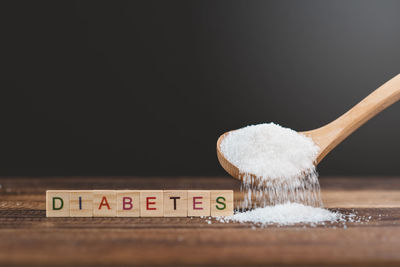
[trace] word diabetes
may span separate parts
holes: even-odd
[[[233,190],[46,190],[46,216],[49,217],[177,217],[200,216],[228,216],[233,215]]]

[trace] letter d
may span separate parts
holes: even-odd
[[[55,210],[61,210],[63,207],[64,203],[62,198],[60,197],[53,197],[52,204],[52,209]],[[60,202],[60,206],[58,207],[56,207],[56,200],[59,200]]]

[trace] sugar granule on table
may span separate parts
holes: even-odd
[[[243,212],[238,212],[231,216],[223,217],[217,217],[215,222],[224,223],[236,222],[241,223],[251,223],[253,229],[258,228],[255,226],[262,227],[266,227],[271,225],[284,226],[294,225],[301,223],[305,227],[308,225],[314,227],[319,225],[326,226],[332,226],[333,228],[342,227],[344,230],[348,228],[347,223],[360,223],[362,224],[368,222],[372,219],[372,216],[359,216],[354,210],[351,212],[342,213],[338,211],[331,211],[326,209],[309,206],[297,203],[287,203],[283,204],[254,209]],[[207,223],[211,224],[213,220],[208,220]]]
[[[220,218],[220,222],[227,222],[231,221],[236,222],[243,222],[241,223],[250,222],[257,223],[263,225],[275,224],[284,225],[290,225],[298,223],[302,223],[317,224],[323,222],[336,222],[342,219],[342,214],[336,212],[332,212],[326,209],[307,206],[297,203],[287,203],[273,206],[267,206],[262,208],[258,208],[244,212],[234,214],[232,216]]]
[[[265,227],[272,225],[283,226],[293,225],[301,223],[304,227],[307,225],[314,227],[320,225],[324,226],[343,227],[343,229],[347,229],[347,223],[358,223],[363,224],[369,222],[372,218],[372,216],[359,216],[356,210],[348,211],[343,213],[338,211],[331,211],[327,209],[309,206],[297,203],[287,203],[283,204],[254,209],[243,212],[238,212],[231,216],[221,217],[215,218],[216,222],[225,223],[235,222],[242,223],[251,223],[253,224],[252,228],[257,228],[254,226]],[[208,224],[213,223],[209,219]]]

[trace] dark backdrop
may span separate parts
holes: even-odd
[[[1,33],[0,86],[0,175],[218,175],[225,174],[216,159],[215,144],[219,135],[226,131],[247,125],[273,121],[296,130],[313,129],[333,120],[383,83],[400,72],[400,1],[231,1],[185,1],[127,1],[91,2],[53,1],[1,2],[0,11]],[[349,175],[400,174],[399,156],[400,144],[400,103],[397,103],[365,125],[329,154],[320,165],[319,172],[325,175],[344,174]]]

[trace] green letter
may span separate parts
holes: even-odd
[[[63,199],[59,197],[53,197],[53,210],[61,210],[63,207]],[[60,200],[61,205],[59,206],[61,207],[56,208],[55,205],[55,201],[56,199]]]
[[[225,201],[227,200],[223,197],[221,196],[217,198],[216,201],[218,204],[222,204],[223,207],[218,207],[218,205],[216,205],[216,208],[219,210],[224,210],[226,208],[226,204],[225,203],[220,201],[221,200]]]

